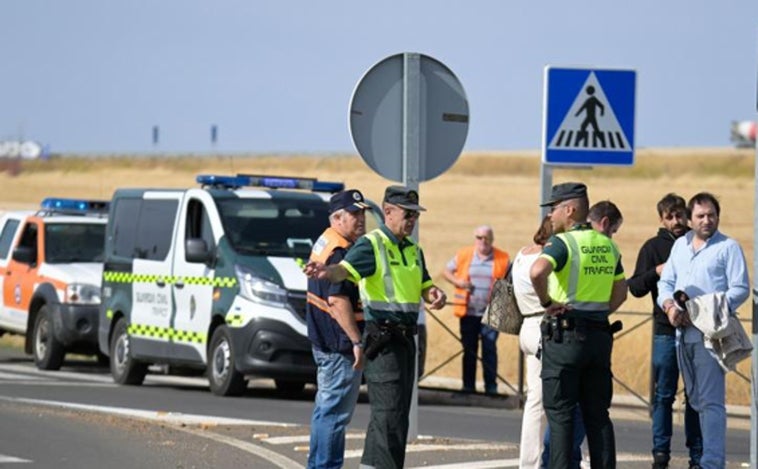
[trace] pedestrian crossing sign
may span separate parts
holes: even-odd
[[[566,68],[556,68],[549,66],[545,68],[543,163],[557,165],[632,165],[634,161],[634,149],[636,70],[609,70]]]

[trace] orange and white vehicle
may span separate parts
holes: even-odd
[[[8,211],[0,220],[0,288],[2,292],[2,304],[0,308],[0,335],[8,333],[25,335],[25,352],[33,354],[37,368],[51,370],[59,369],[67,352],[83,354],[97,354],[97,325],[108,202],[52,198],[44,199],[39,211]]]

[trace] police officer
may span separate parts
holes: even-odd
[[[422,210],[417,191],[401,186],[389,186],[385,192],[382,208],[385,219],[384,225],[360,238],[338,265],[327,265],[310,261],[304,270],[308,276],[338,282],[347,278],[359,283],[366,324],[364,336],[366,364],[364,374],[367,382],[371,413],[361,464],[365,468],[402,468],[404,464],[409,415],[414,379],[415,344],[413,339],[422,296],[432,309],[441,309],[446,301],[446,294],[434,285],[428,273],[421,248],[409,238]]]
[[[551,431],[549,468],[568,468],[571,461],[574,408],[579,403],[586,428],[592,468],[612,469],[616,467],[615,442],[613,427],[609,415],[612,393],[611,355],[612,345],[612,333],[607,316],[619,307],[626,298],[626,284],[618,248],[610,238],[594,230],[587,221],[589,206],[586,186],[580,183],[570,182],[553,186],[550,199],[541,206],[549,206],[551,223],[555,234],[548,240],[541,255],[533,264],[530,274],[535,291],[547,315],[542,330],[542,363],[543,403]]]
[[[352,417],[359,392],[363,363],[362,337],[363,317],[360,305],[358,287],[354,283],[347,281],[337,283],[311,278],[308,282],[306,317],[308,326],[308,336],[312,343],[313,356],[318,368],[317,379],[318,387],[311,422],[310,445],[307,468],[312,469],[337,469],[343,467],[346,428]],[[365,233],[365,210],[370,208],[360,191],[352,189],[339,192],[333,195],[330,200],[329,226],[314,244],[310,259],[327,264],[335,264],[341,261],[352,244]]]

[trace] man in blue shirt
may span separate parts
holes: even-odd
[[[724,468],[726,463],[725,446],[726,440],[725,373],[714,356],[705,348],[703,334],[693,326],[687,312],[675,303],[675,293],[683,292],[691,299],[708,293],[725,292],[729,308],[732,313],[747,299],[750,291],[747,264],[742,250],[737,242],[718,231],[720,211],[720,204],[714,195],[702,191],[688,201],[691,231],[676,240],[658,283],[659,296],[658,303],[666,314],[671,324],[677,328],[677,351],[682,374],[689,402],[699,415],[703,441],[703,451],[699,467],[706,468]]]

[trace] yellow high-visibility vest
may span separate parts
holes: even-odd
[[[608,312],[613,283],[617,280],[616,267],[620,258],[620,253],[614,242],[606,236],[592,229],[580,229],[562,233],[555,235],[566,244],[568,253],[566,264],[562,270],[553,272],[556,281],[550,282],[548,289],[551,298],[556,301],[571,305],[573,309],[597,312]],[[624,278],[622,273],[619,278]]]

